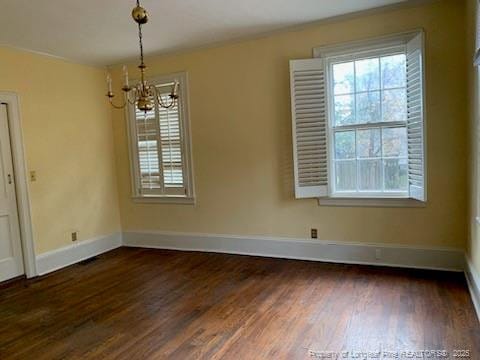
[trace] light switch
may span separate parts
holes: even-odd
[[[30,180],[31,182],[35,182],[37,179],[36,171],[30,171]]]

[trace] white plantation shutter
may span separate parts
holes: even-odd
[[[175,107],[167,109],[158,106],[160,133],[161,162],[160,162],[163,175],[164,192],[175,194],[185,194],[184,177],[184,166],[182,146],[182,134],[178,101]],[[166,104],[170,101],[169,95],[171,92],[171,86],[159,86],[158,88],[161,93],[162,99]]]
[[[154,110],[147,112],[141,111],[135,108],[135,122],[137,138],[138,156],[138,161],[140,176],[139,193],[148,193],[152,190],[161,189],[162,185],[159,162],[159,126],[158,126]]]
[[[326,94],[326,82],[324,64],[322,59],[294,60],[290,61],[291,104],[292,112],[292,129],[294,156],[295,193],[296,198],[307,198],[327,196],[328,192],[328,167],[327,144],[327,121]]]
[[[407,120],[408,142],[408,171],[409,191],[410,197],[422,201],[426,201],[426,165],[425,152],[426,154],[425,137],[424,100],[424,68],[423,49],[423,33],[420,33],[407,43]]]
[[[175,81],[179,84],[178,92],[179,98],[175,106],[169,109],[161,108],[157,102],[154,109],[148,112],[140,111],[134,106],[130,106],[130,122],[129,130],[132,165],[132,180],[134,197],[150,197],[171,202],[194,203],[194,193],[188,113],[187,73],[178,73],[151,80],[156,87],[164,102],[168,104],[171,100],[169,96]]]

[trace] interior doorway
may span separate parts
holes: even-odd
[[[23,261],[23,255],[21,241],[16,191],[15,186],[15,176],[14,172],[7,106],[6,104],[0,104],[0,282],[17,277],[25,273]]]
[[[18,98],[15,93],[5,92],[0,92],[0,282],[25,274],[29,278],[37,275],[30,206],[26,167],[24,153],[23,140]]]

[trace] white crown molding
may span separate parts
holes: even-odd
[[[108,65],[104,65],[87,62],[78,61],[73,59],[60,56],[44,52],[11,45],[9,44],[4,44],[0,43],[0,47],[8,50],[20,52],[40,56],[45,57],[50,59],[64,62],[72,64],[85,66],[90,67],[101,70],[106,70]]]
[[[154,58],[179,55],[209,49],[221,47],[226,45],[242,43],[248,41],[266,38],[272,36],[295,31],[299,31],[330,23],[345,21],[371,15],[393,11],[406,8],[416,7],[431,3],[437,2],[440,0],[407,0],[404,2],[391,4],[371,9],[363,10],[304,23],[285,27],[252,35],[241,36],[231,39],[219,41],[197,46],[173,48],[169,50],[146,52],[146,62]],[[139,59],[133,56],[120,59],[118,61],[106,66],[112,68],[120,65],[133,63]]]
[[[163,50],[148,52],[145,55],[150,59],[155,57],[177,55],[207,49],[220,47],[226,45],[238,43],[246,41],[260,39],[279,34],[306,29],[317,26],[329,23],[339,22],[366,16],[398,10],[398,9],[415,7],[439,1],[440,0],[406,0],[406,1],[378,7],[372,9],[362,10],[317,20],[279,28],[269,31],[237,37],[225,40],[212,42],[196,46],[190,46],[171,48],[167,50]],[[109,64],[105,63],[82,61],[71,58],[37,50],[17,46],[7,43],[1,43],[0,47],[47,57],[58,60],[74,64],[87,66],[102,69],[109,67],[114,67],[126,63],[132,63],[136,61],[137,56],[119,57],[116,61]]]

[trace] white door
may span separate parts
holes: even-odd
[[[0,104],[0,282],[19,276],[24,274],[23,260],[20,235],[17,204],[16,199],[15,184],[11,146],[7,113],[7,106],[4,104]]]

